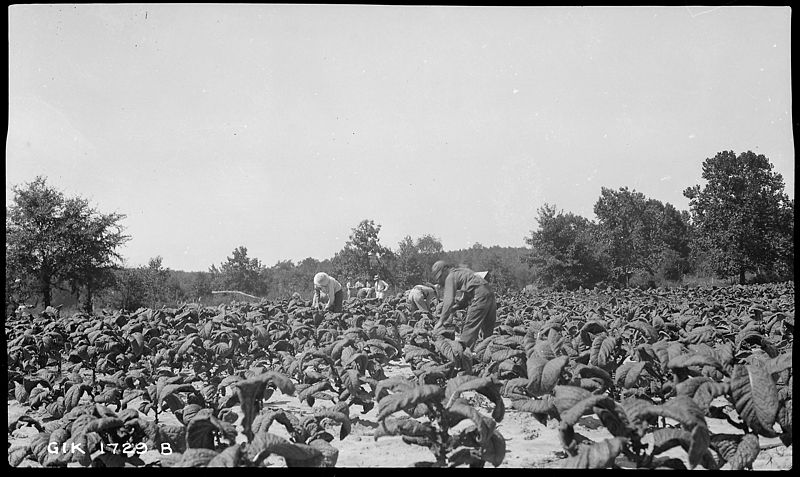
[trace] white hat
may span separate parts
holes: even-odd
[[[318,286],[324,286],[328,284],[330,278],[327,274],[323,272],[318,272],[314,277],[314,284]]]

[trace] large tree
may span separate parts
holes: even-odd
[[[538,285],[560,289],[575,289],[580,286],[591,287],[603,279],[606,273],[603,264],[602,256],[593,237],[594,224],[585,218],[571,213],[557,212],[555,206],[546,204],[538,210],[538,229],[525,239],[526,243],[531,246],[531,252],[522,259],[534,270],[535,281]]]
[[[214,286],[229,290],[239,291],[260,296],[265,296],[268,290],[266,284],[262,279],[262,266],[260,262],[257,258],[249,258],[247,255],[247,248],[244,246],[240,246],[233,250],[231,257],[227,257],[226,261],[220,264],[219,268],[212,265],[210,271],[214,277]]]
[[[684,195],[689,198],[693,222],[696,227],[696,244],[709,254],[719,276],[738,275],[740,283],[745,283],[746,272],[771,271],[793,259],[793,222],[794,204],[784,192],[784,184],[782,175],[773,171],[773,166],[765,156],[748,151],[737,156],[734,151],[723,151],[704,161],[702,167],[702,177],[706,182],[705,186],[696,185],[685,190]]]
[[[398,245],[396,256],[394,275],[398,285],[402,288],[409,288],[426,281],[431,281],[430,274],[430,269],[433,263],[442,257],[443,251],[443,245],[437,237],[426,233],[415,241],[411,236],[405,236]]]
[[[352,230],[349,239],[341,251],[337,253],[331,261],[334,272],[340,280],[364,278],[371,280],[373,275],[379,274],[386,279],[392,279],[391,266],[395,260],[394,253],[389,249],[380,244],[379,234],[381,227],[372,220],[364,219]]]
[[[45,178],[40,176],[26,186],[14,186],[12,204],[7,206],[6,225],[7,261],[6,282],[29,281],[35,282],[36,292],[41,295],[44,307],[51,304],[53,288],[71,284],[74,292],[84,287],[86,300],[85,307],[91,311],[93,293],[110,283],[111,270],[117,267],[121,258],[117,249],[130,238],[122,233],[124,229],[120,223],[125,216],[117,213],[103,214],[91,207],[85,199],[78,197],[66,197],[63,193],[48,185]]]
[[[678,211],[670,203],[664,204],[657,200],[648,198],[640,192],[632,191],[625,187],[615,190],[603,187],[600,197],[593,207],[598,220],[596,235],[605,248],[611,261],[612,273],[617,280],[626,284],[631,276],[638,272],[652,278],[660,270],[672,276],[664,278],[679,278],[689,254],[689,231],[688,216]]]
[[[311,297],[313,292],[313,278],[316,273],[322,271],[326,272],[330,271],[330,267],[328,263],[319,261],[311,257],[309,257],[296,264],[291,260],[278,261],[273,267],[263,269],[263,273],[269,285],[269,298],[287,298],[296,292],[301,294],[301,296]]]

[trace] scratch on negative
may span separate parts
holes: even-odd
[[[691,9],[687,6],[686,8],[692,18],[695,18],[701,15],[708,13],[710,13],[720,8],[722,8],[722,6],[718,6],[708,10],[695,14],[693,13]]]

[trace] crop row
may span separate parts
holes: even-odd
[[[35,463],[42,466],[263,466],[269,454],[281,455],[289,466],[335,466],[339,451],[332,444],[350,435],[353,407],[365,415],[377,406],[377,426],[373,438],[397,434],[406,444],[430,448],[435,466],[502,464],[507,444],[497,427],[507,412],[526,412],[544,423],[555,419],[567,458],[562,465],[577,468],[625,467],[646,468],[749,468],[761,450],[759,438],[779,438],[788,447],[792,440],[792,352],[794,315],[794,285],[786,283],[737,287],[499,296],[496,331],[468,351],[456,339],[456,323],[433,332],[434,318],[421,312],[409,313],[400,297],[383,302],[352,300],[342,314],[320,313],[301,300],[171,308],[61,316],[57,309],[11,317],[6,322],[9,398],[30,407],[29,413],[9,422],[9,464],[15,466]],[[583,416],[596,415],[611,437],[596,443],[574,431],[577,421]],[[277,392],[313,406],[313,413],[299,416],[268,401]],[[401,359],[412,366],[414,377],[386,377],[385,367]],[[39,432],[23,445],[11,446],[11,432],[29,425]],[[723,419],[740,431],[734,434],[714,434],[706,418]],[[269,431],[275,421],[287,430],[288,439]],[[165,411],[174,415],[180,424],[159,422]],[[686,452],[683,460],[666,451],[680,447]]]

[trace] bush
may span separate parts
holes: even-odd
[[[629,280],[629,288],[651,289],[657,287],[655,276],[645,270],[635,270],[632,274]]]
[[[683,274],[686,269],[686,261],[675,251],[671,249],[664,249],[660,256],[656,273],[656,276],[659,281],[680,281]]]

